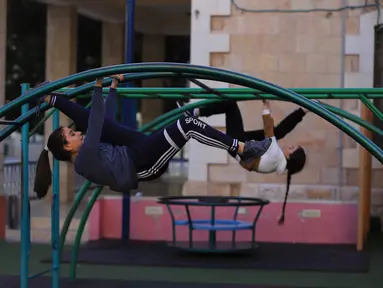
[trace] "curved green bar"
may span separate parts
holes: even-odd
[[[379,109],[375,107],[373,103],[371,103],[369,99],[363,94],[360,94],[360,99],[367,107],[370,111],[382,121],[383,121],[383,114]]]
[[[24,103],[28,99],[54,91],[69,85],[77,81],[87,81],[102,76],[106,77],[110,75],[121,73],[137,73],[160,72],[185,73],[198,75],[198,78],[210,77],[215,78],[219,78],[220,81],[251,88],[275,95],[281,98],[295,103],[311,111],[329,122],[343,131],[355,140],[367,150],[383,164],[383,151],[374,143],[333,113],[322,107],[318,104],[290,90],[277,86],[273,84],[247,75],[221,69],[194,65],[175,63],[139,63],[137,64],[124,64],[99,68],[86,71],[69,76],[38,89],[25,93],[25,97],[19,98],[9,103],[0,109],[0,117],[4,117],[4,111],[18,106]]]
[[[61,231],[60,238],[60,251],[59,249],[60,255],[60,261],[62,257],[62,252],[65,244],[66,236],[70,226],[72,220],[82,200],[86,194],[92,182],[86,181],[81,187],[77,194],[71,207],[66,217]]]
[[[330,104],[321,103],[322,107],[323,106],[330,111],[336,114],[361,126],[372,132],[380,135],[383,136],[383,130],[382,130],[368,122],[357,116],[351,113],[336,107],[329,105]]]
[[[78,227],[78,230],[76,234],[75,241],[73,247],[71,260],[70,269],[70,277],[71,279],[75,279],[76,275],[78,254],[80,243],[81,245],[81,240],[86,223],[93,207],[96,202],[99,195],[101,194],[103,187],[99,186],[95,188],[93,193],[84,212]]]
[[[379,99],[383,98],[383,88],[291,88],[291,90],[301,95],[306,96],[311,99],[359,99],[360,94],[366,95],[370,99],[374,98]],[[138,88],[132,87],[126,88],[122,87],[117,89],[117,94],[132,98],[156,98],[159,96],[164,95],[164,97],[184,97],[183,95],[187,94],[194,95],[199,98],[211,97],[212,93],[207,93],[203,88],[166,88],[162,87],[154,88],[146,87]],[[262,97],[273,97],[271,99],[275,100],[278,98],[271,94],[267,94],[259,90],[248,88],[216,88],[215,90],[223,94],[238,97],[245,95],[245,97],[254,96],[254,94],[258,94]],[[70,91],[74,88],[63,88],[58,91],[66,92]],[[82,97],[89,97],[91,93],[88,93]],[[107,94],[107,89],[102,90],[104,94]]]

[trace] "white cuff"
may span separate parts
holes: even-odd
[[[48,151],[49,153],[49,150],[47,146],[47,144],[44,148],[44,150]]]
[[[270,109],[263,109],[262,115],[266,115],[271,114]]]

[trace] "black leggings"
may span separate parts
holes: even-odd
[[[169,162],[175,155],[190,139],[194,139],[203,144],[228,151],[232,157],[236,157],[238,149],[238,140],[235,139],[213,128],[197,118],[191,117],[185,117],[150,135],[145,134],[122,125],[112,120],[111,117],[105,117],[102,131],[101,142],[108,143],[117,146],[127,146],[132,153],[130,155],[134,161],[137,174],[139,180],[151,180],[157,178],[166,171]],[[66,99],[61,97],[56,97],[53,106],[72,119],[80,130],[86,131],[88,127],[88,119],[90,114],[90,110]],[[109,93],[115,93],[115,89],[111,89]]]
[[[244,127],[242,118],[241,113],[238,106],[236,101],[230,100],[225,100],[220,102],[212,104],[209,104],[203,107],[199,108],[199,116],[203,117],[207,117],[218,114],[225,114],[226,118],[226,134],[232,136],[240,141],[244,141],[255,140],[260,141],[264,139],[264,129],[248,131],[244,131]],[[285,118],[274,128],[274,132],[276,139],[282,139],[295,128],[297,124],[301,122],[305,114],[305,113],[301,107],[291,113]]]

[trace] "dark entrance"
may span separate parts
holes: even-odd
[[[374,82],[373,84],[375,88],[383,88],[383,24],[378,24],[380,25],[375,26],[375,43],[374,66]],[[383,148],[383,136],[381,136],[374,134],[373,139],[379,147]],[[383,111],[383,99],[375,99],[374,102],[375,106],[381,111]],[[378,117],[374,116],[374,124],[381,129],[383,129],[383,122]]]

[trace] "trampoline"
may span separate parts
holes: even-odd
[[[176,248],[193,252],[212,253],[222,253],[248,251],[256,248],[255,235],[256,225],[264,206],[270,203],[267,199],[245,197],[223,196],[167,196],[159,198],[158,203],[166,205],[171,218],[172,228],[172,241],[168,245]],[[239,209],[252,206],[259,206],[258,210],[255,215],[253,221],[244,221],[238,220]],[[192,215],[191,211],[192,207],[210,207],[210,219],[192,219]],[[232,219],[217,219],[216,214],[217,207],[235,207]],[[188,241],[177,241],[176,230],[176,226],[187,226],[189,229],[189,237]],[[250,242],[236,242],[236,231],[250,230],[252,234]],[[199,242],[193,241],[193,231],[200,230],[209,232],[208,242]],[[217,242],[217,231],[232,231],[231,242]],[[171,206],[184,206],[186,213],[186,219],[176,219],[175,214],[172,209]]]

